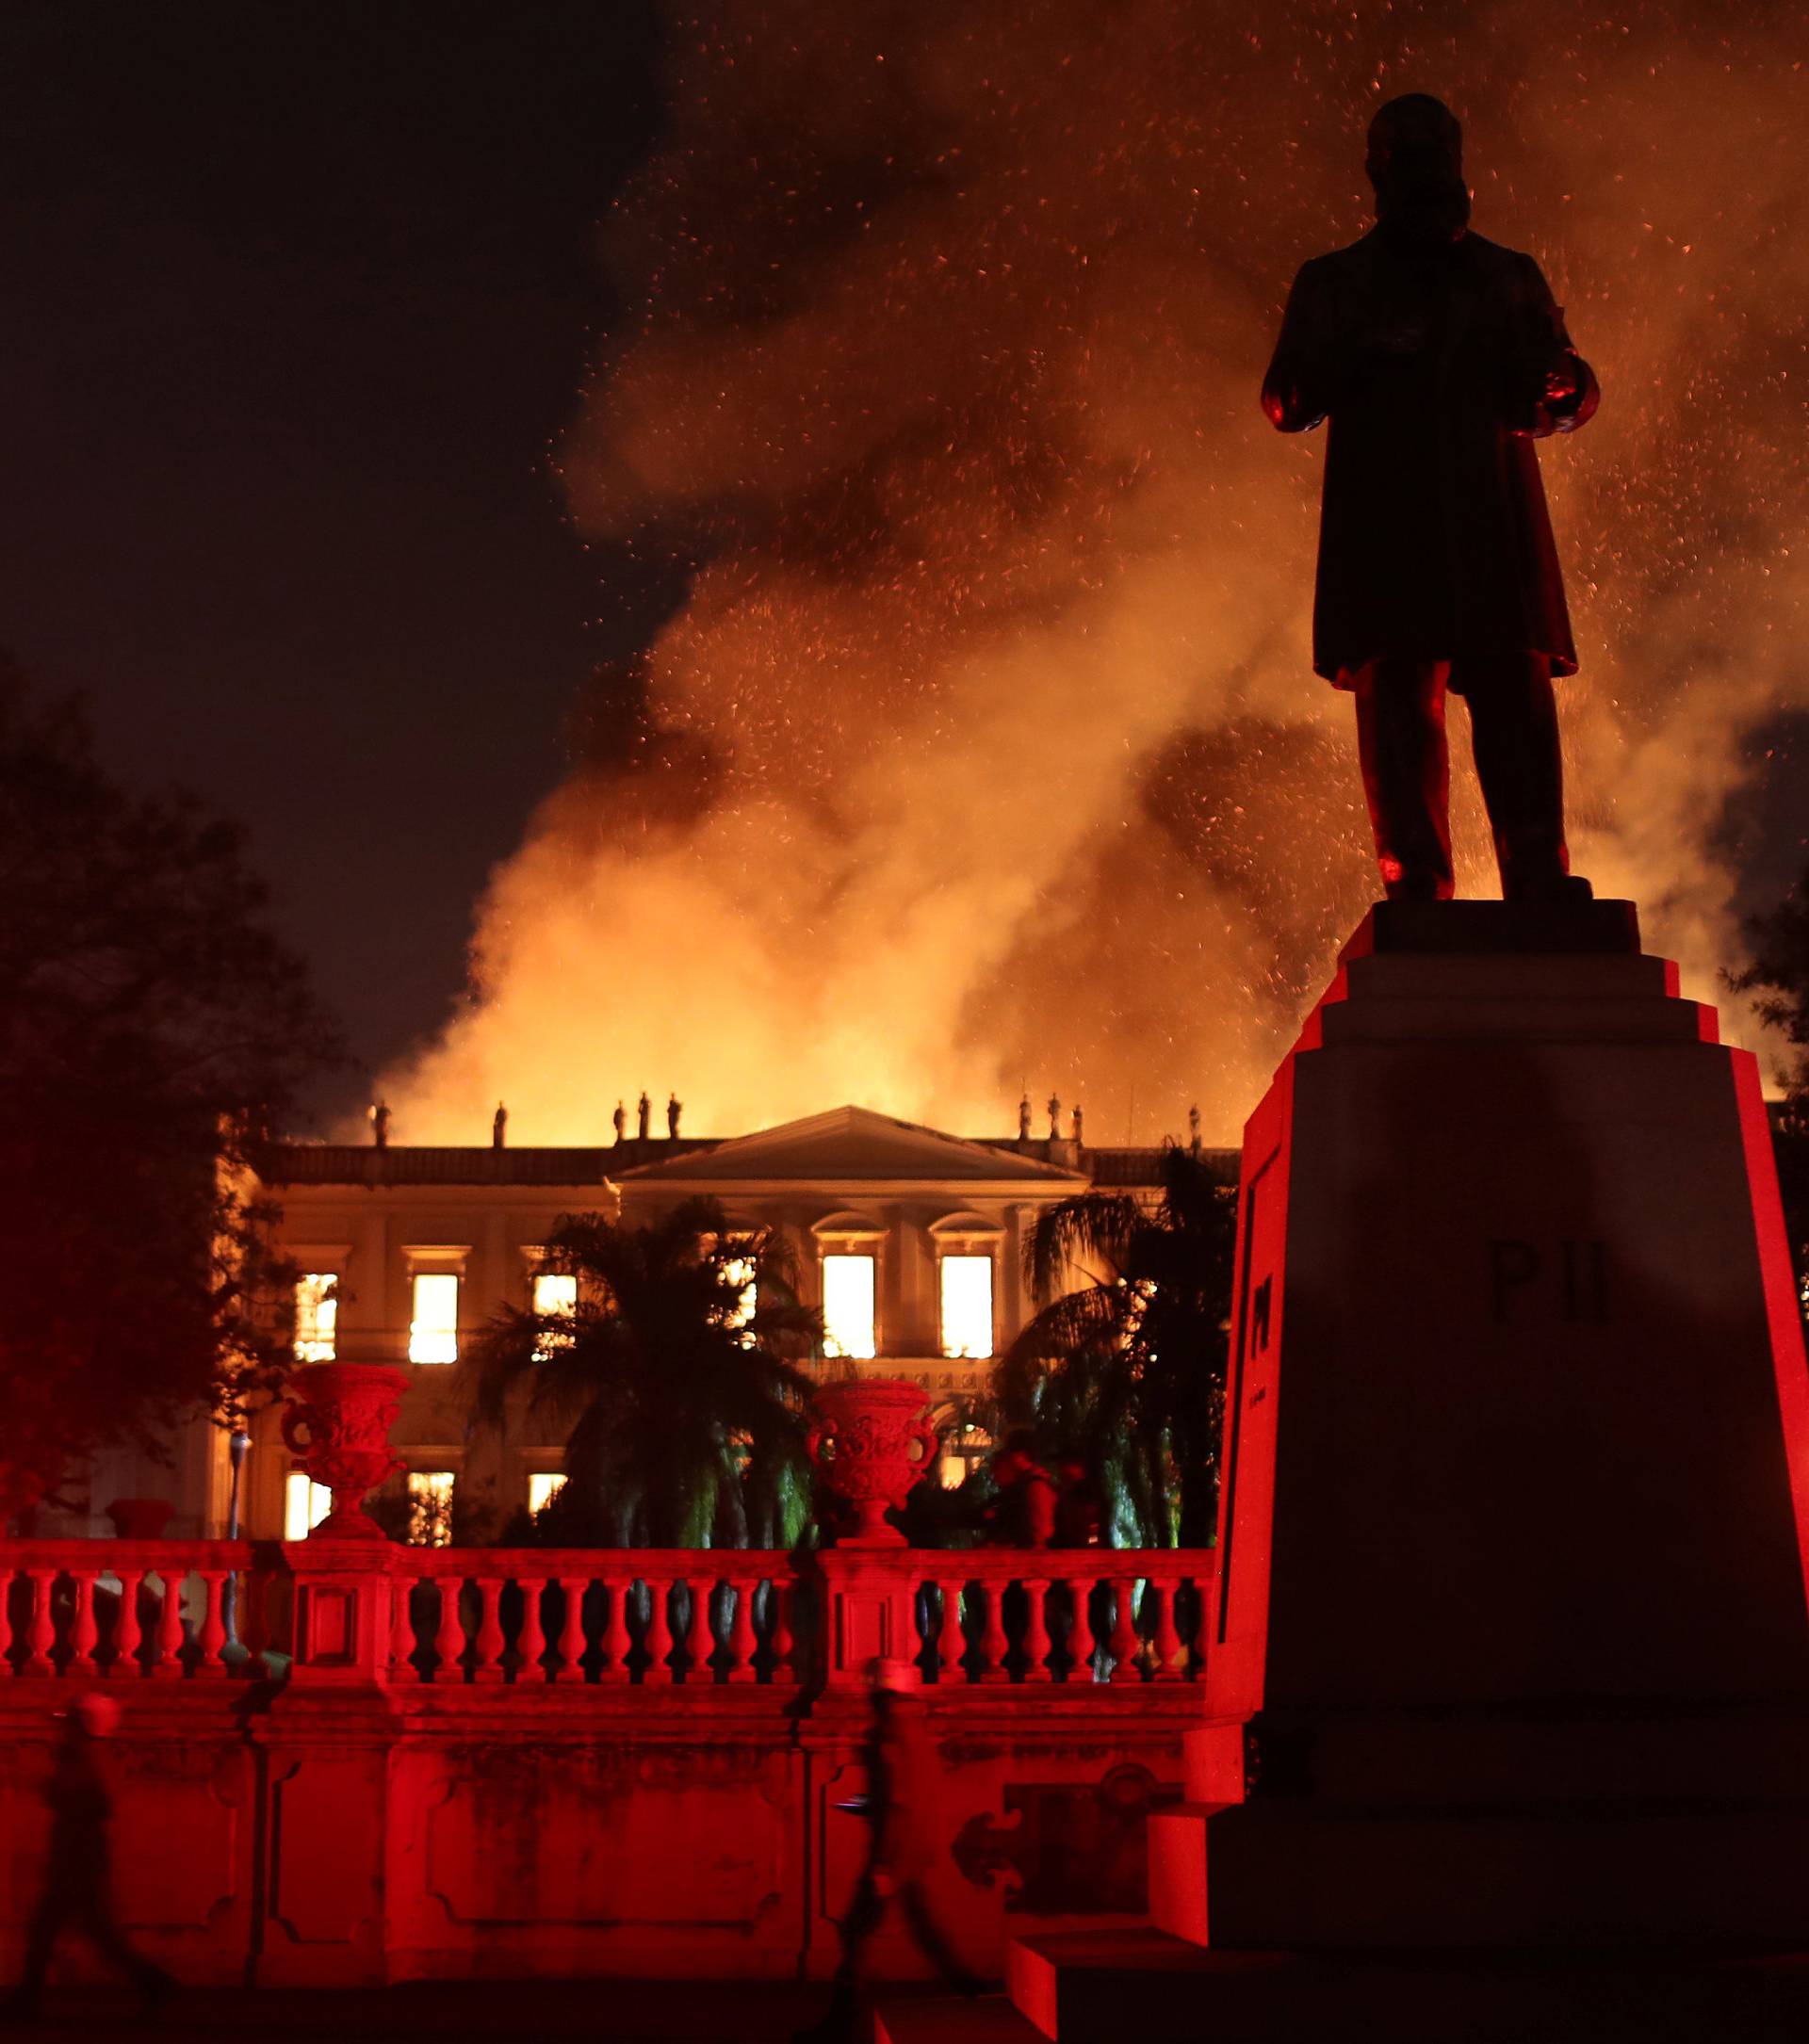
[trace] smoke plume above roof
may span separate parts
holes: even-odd
[[[1799,641],[1809,248],[1794,219],[1809,154],[1795,10],[1643,5],[1587,22],[1564,6],[1202,7],[1192,1],[725,5],[674,22],[666,138],[601,229],[604,257],[629,309],[596,360],[559,462],[579,528],[693,567],[687,598],[632,673],[601,675],[573,769],[478,907],[469,1003],[390,1089],[403,1141],[478,1141],[500,1095],[520,1141],[597,1141],[619,1096],[677,1089],[690,1128],[723,1133],[853,1100],[976,1134],[1010,1129],[1020,1087],[1085,1104],[1091,1141],[1155,1140],[1200,1103],[1210,1138],[1231,1140],[1374,889],[1346,701],[1310,674],[1308,630],[1322,436],[1274,436],[1255,395],[1294,268],[1370,224],[1361,138],[1377,103],[1406,89],[1437,91],[1463,116],[1476,231],[1538,254],[1605,394],[1594,425],[1542,453],[1584,670],[1564,685],[1576,868],[1641,903],[1649,947],[1680,957],[1700,996],[1737,955],[1733,868],[1713,857],[1757,726],[1809,703]],[[1460,890],[1494,891],[1455,710]]]

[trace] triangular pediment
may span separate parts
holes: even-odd
[[[706,1186],[813,1182],[824,1185],[949,1181],[1035,1186],[1059,1191],[1085,1182],[1083,1175],[1021,1155],[1010,1147],[974,1142],[863,1108],[847,1106],[723,1142],[710,1148],[621,1174],[624,1188],[651,1182]]]

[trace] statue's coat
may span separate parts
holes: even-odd
[[[1599,401],[1594,375],[1576,354],[1537,262],[1469,232],[1443,248],[1409,247],[1378,228],[1352,246],[1307,262],[1296,275],[1263,391],[1264,410],[1283,430],[1299,430],[1329,418],[1312,641],[1315,671],[1341,685],[1363,663],[1382,655],[1454,660],[1494,652],[1544,654],[1555,675],[1576,672],[1575,651],[1533,439],[1585,424]],[[1576,372],[1577,393],[1560,407],[1542,400],[1544,373],[1561,360]]]

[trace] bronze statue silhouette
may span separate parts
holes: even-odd
[[[1447,810],[1446,690],[1467,698],[1475,755],[1506,897],[1511,900],[1589,899],[1589,883],[1569,873],[1554,677],[1575,673],[1576,657],[1533,441],[1587,424],[1600,401],[1596,377],[1575,350],[1537,261],[1470,233],[1459,122],[1436,98],[1411,93],[1384,104],[1369,127],[1366,168],[1376,193],[1377,226],[1354,245],[1305,263],[1295,281],[1263,393],[1263,409],[1278,430],[1298,432],[1329,418],[1313,628],[1314,670],[1355,696],[1363,778],[1385,891],[1393,899],[1446,900],[1454,893]]]

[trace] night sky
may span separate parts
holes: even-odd
[[[141,786],[179,781],[246,819],[285,925],[349,1028],[362,1067],[376,1068],[437,1022],[460,985],[473,897],[559,772],[565,723],[593,664],[645,638],[661,600],[608,547],[582,553],[547,465],[549,442],[571,415],[586,353],[613,314],[593,227],[660,122],[657,26],[639,0],[479,8],[312,3],[303,8],[25,6],[0,23],[7,148],[0,369],[9,515],[0,559],[0,641],[43,683],[87,693],[111,767]]]

